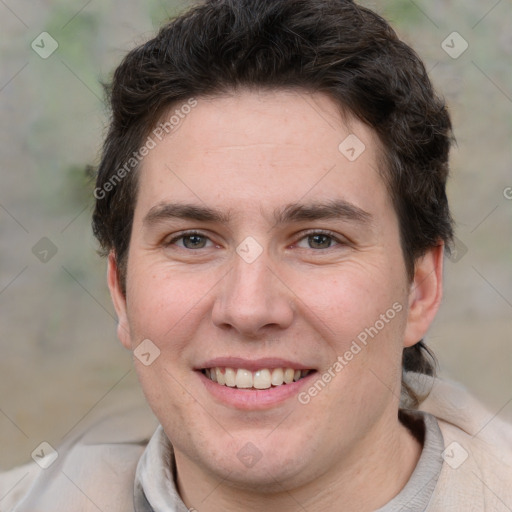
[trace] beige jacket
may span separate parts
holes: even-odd
[[[47,469],[43,469],[33,462],[0,475],[0,512],[90,512],[132,512],[135,469],[138,461],[157,425],[156,421],[146,410],[136,409],[104,419],[58,449],[58,458]],[[444,465],[427,512],[512,512],[512,426],[489,412],[462,388],[451,382],[421,377],[421,383],[433,388],[431,393],[420,409],[436,415],[445,442]],[[409,377],[416,387],[420,382],[414,374]]]

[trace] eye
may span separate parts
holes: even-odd
[[[321,249],[328,249],[336,245],[343,245],[343,243],[335,234],[328,231],[314,231],[307,234],[298,241],[297,246],[303,248],[316,250]],[[307,246],[305,247],[303,242],[307,242]]]
[[[179,247],[186,249],[202,249],[206,247],[207,242],[211,240],[203,234],[198,232],[193,231],[191,232],[186,232],[179,235],[164,243],[167,246],[176,245]],[[177,243],[181,240],[181,244]]]

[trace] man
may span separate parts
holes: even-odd
[[[110,97],[113,115],[98,174],[93,229],[108,258],[108,283],[119,320],[118,335],[124,346],[134,352],[134,363],[147,400],[159,423],[148,444],[146,429],[130,433],[133,417],[125,416],[117,441],[113,422],[94,427],[60,451],[59,461],[29,479],[33,484],[14,510],[259,511],[381,511],[512,510],[512,429],[494,418],[456,386],[434,379],[432,359],[422,341],[438,309],[442,294],[443,253],[453,234],[445,190],[452,125],[445,107],[435,94],[420,60],[379,16],[347,0],[214,0],[201,4],[163,28],[156,38],[130,52],[115,72]]]

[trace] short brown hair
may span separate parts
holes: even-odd
[[[115,72],[108,91],[112,117],[98,172],[95,195],[97,199],[93,219],[93,230],[105,254],[114,250],[123,287],[126,279],[126,264],[137,193],[137,165],[114,184],[112,179],[138,149],[151,131],[171,107],[192,97],[210,96],[242,88],[298,89],[326,94],[342,108],[371,127],[377,134],[384,149],[385,165],[381,170],[398,216],[402,249],[409,279],[413,277],[415,261],[429,248],[453,240],[452,221],[445,191],[448,172],[448,156],[452,140],[451,121],[444,103],[435,93],[423,64],[414,51],[400,39],[386,21],[376,13],[347,0],[210,0],[202,3],[162,27],[155,38],[129,52]],[[421,339],[416,345],[404,350],[403,369],[432,374],[436,363]]]

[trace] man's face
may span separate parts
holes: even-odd
[[[364,464],[365,454],[396,431],[402,348],[421,339],[410,318],[411,294],[400,244],[397,217],[378,169],[383,163],[375,133],[356,119],[343,122],[335,104],[325,96],[286,92],[240,92],[233,95],[200,100],[178,127],[151,150],[142,163],[128,259],[126,300],[120,295],[111,258],[110,281],[120,321],[119,335],[124,345],[134,350],[145,339],[144,363],[134,361],[146,397],[174,446],[178,465],[245,485],[273,484],[277,478],[283,488],[309,481],[347,462]]]

